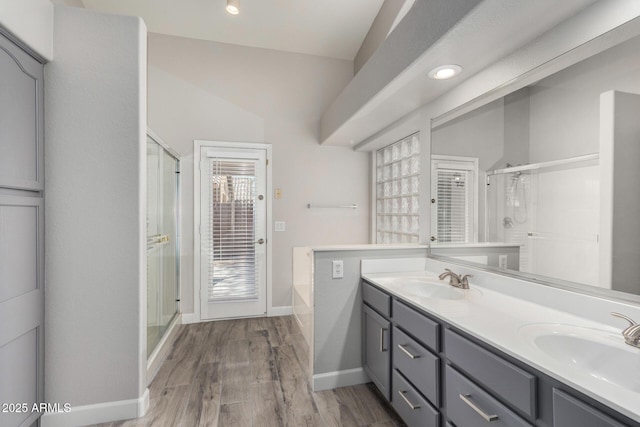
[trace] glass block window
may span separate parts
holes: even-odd
[[[419,133],[415,133],[395,143],[376,151],[376,243],[419,243],[419,186],[420,164],[420,146]]]

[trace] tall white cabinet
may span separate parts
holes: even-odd
[[[0,402],[7,405],[0,409],[0,425],[9,427],[35,425],[40,416],[39,412],[33,410],[33,405],[43,401],[43,377],[44,254],[43,247],[44,225],[43,202],[44,183],[43,162],[43,65],[5,37],[0,34]]]

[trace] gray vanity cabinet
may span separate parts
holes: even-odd
[[[531,425],[490,395],[472,381],[449,365],[448,365],[445,372],[446,380],[446,405],[448,418],[457,426],[480,427],[490,422],[492,426],[501,427],[505,426],[518,427],[527,427]]]
[[[537,377],[507,361],[503,358],[483,348],[451,330],[447,329],[444,334],[444,338],[448,360],[469,377],[478,382],[505,401],[511,406],[517,408],[532,419],[536,419],[537,399]]]
[[[601,427],[622,427],[626,425],[618,422],[609,416],[579,400],[557,389],[553,389],[554,427],[571,427],[578,426]]]
[[[392,303],[392,315],[393,327],[392,340],[393,344],[392,363],[393,368],[392,377],[392,405],[409,427],[439,427],[441,418],[439,410],[440,396],[440,358],[437,353],[439,349],[439,335],[440,325],[412,308],[394,299]]]
[[[35,425],[41,413],[32,410],[35,403],[44,402],[43,389],[43,347],[44,283],[43,140],[43,65],[0,33],[0,396],[0,402],[4,405],[0,413],[0,425],[9,427]]]
[[[425,427],[470,427],[486,425],[516,427],[534,426],[541,427],[604,427],[640,426],[635,422],[552,378],[486,344],[477,337],[472,337],[450,325],[445,321],[428,315],[409,303],[363,281],[362,286],[365,317],[365,370],[407,425]],[[391,352],[386,350],[391,341]]]
[[[363,366],[365,371],[387,400],[390,400],[390,353],[390,342],[391,325],[388,319],[390,308],[390,297],[370,285],[365,284],[363,289]]]

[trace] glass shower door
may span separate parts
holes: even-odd
[[[152,139],[148,137],[147,142],[147,357],[151,355],[158,345],[178,311],[178,279],[179,275],[178,258],[178,196],[178,160]]]

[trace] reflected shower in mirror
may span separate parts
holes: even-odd
[[[573,286],[578,284],[640,295],[640,192],[637,188],[640,178],[640,37],[636,37],[582,61],[530,85],[461,115],[451,114],[448,121],[439,120],[432,128],[431,145],[431,234],[432,254],[487,266],[548,283]]]

